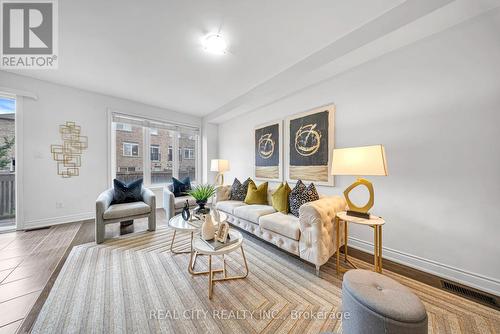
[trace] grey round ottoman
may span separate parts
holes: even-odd
[[[344,314],[342,321],[343,334],[376,334],[380,333],[401,334],[417,334],[428,333],[427,314],[424,306],[420,299],[406,287],[392,279],[374,272],[365,270],[350,270],[344,275],[342,287],[342,310]]]

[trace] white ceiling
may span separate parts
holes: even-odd
[[[83,1],[59,1],[60,32],[59,49],[59,70],[25,71],[21,74],[80,88],[129,99],[201,116],[209,113],[320,49],[347,33],[402,2],[402,0],[293,0],[155,0],[151,1],[121,0],[87,0]],[[228,39],[230,53],[224,56],[207,54],[201,49],[200,39],[207,34],[218,30],[221,25],[221,33]]]
[[[124,98],[199,116],[208,116],[210,120],[219,122],[243,112],[248,112],[261,105],[339,72],[334,61],[363,48],[416,20],[452,3],[466,4],[477,9],[479,3],[491,7],[499,0],[310,0],[158,0],[141,2],[129,0],[87,0],[83,1],[59,1],[60,32],[59,47],[59,70],[23,71],[21,74],[75,87]],[[229,44],[229,54],[221,56],[204,53],[200,41],[203,36],[217,31],[219,27]],[[387,50],[368,51],[372,58],[398,46],[388,43]],[[356,62],[342,60],[350,66],[356,66]],[[356,54],[360,61],[366,61],[365,57]],[[402,36],[400,44],[405,44]]]

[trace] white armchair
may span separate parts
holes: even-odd
[[[196,201],[193,197],[189,195],[177,197],[175,197],[173,192],[172,185],[168,185],[163,188],[163,207],[165,211],[167,221],[168,221],[177,214],[183,210],[187,199],[190,209],[193,209],[197,207]]]
[[[146,217],[148,217],[148,231],[154,231],[156,228],[156,199],[154,193],[150,190],[144,187],[141,192],[142,201],[111,205],[113,198],[113,188],[110,188],[99,195],[96,201],[96,220],[95,231],[96,243],[100,244],[104,241],[105,229],[106,224],[114,223]]]

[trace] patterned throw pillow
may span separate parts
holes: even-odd
[[[304,204],[309,202],[314,201],[319,199],[319,195],[313,183],[306,187],[302,181],[299,179],[296,185],[289,195],[290,213],[299,218],[299,208]]]
[[[254,181],[249,178],[242,184],[236,177],[231,188],[231,191],[230,200],[243,201],[245,200],[247,193],[249,183]]]

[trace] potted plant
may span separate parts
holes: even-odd
[[[200,185],[196,186],[188,192],[196,201],[198,208],[194,210],[196,214],[208,214],[210,211],[210,209],[205,207],[209,198],[213,196],[216,192],[215,186],[208,184]]]

